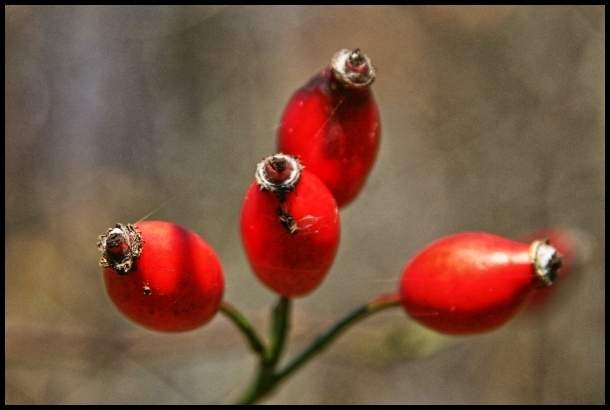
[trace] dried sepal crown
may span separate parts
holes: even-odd
[[[133,267],[136,260],[141,254],[143,247],[143,241],[140,233],[133,224],[124,224],[118,223],[113,227],[108,229],[107,233],[99,236],[97,246],[101,253],[99,264],[103,267],[110,267],[116,271],[119,275],[126,275]]]
[[[347,49],[340,50],[334,54],[331,60],[331,70],[335,78],[345,86],[352,88],[362,88],[370,86],[374,81],[376,77],[376,72],[375,68],[372,64],[370,58],[358,48],[353,50]]]
[[[292,191],[296,185],[300,177],[303,167],[295,157],[281,153],[278,153],[265,158],[257,164],[255,175],[256,180],[261,190],[280,193]]]
[[[530,247],[530,258],[532,261],[536,275],[542,282],[546,286],[550,286],[557,280],[557,272],[562,264],[562,257],[554,247],[550,245],[550,241],[547,239],[542,240],[537,240],[532,243]]]

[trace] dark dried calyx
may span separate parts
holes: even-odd
[[[105,267],[109,267],[115,270],[118,275],[126,275],[134,266],[136,260],[140,255],[142,251],[142,241],[141,236],[133,224],[126,225],[118,223],[112,228],[110,228],[106,234],[100,236],[97,245],[101,254],[99,262],[100,266]]]

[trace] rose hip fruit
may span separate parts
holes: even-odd
[[[266,158],[257,165],[256,179],[248,188],[241,212],[241,236],[245,250],[253,271],[262,282],[275,292],[286,297],[303,296],[318,287],[325,277],[333,262],[338,246],[340,235],[340,226],[338,210],[335,200],[323,182],[313,174],[302,168],[297,158],[282,154],[276,154]]]
[[[296,91],[285,107],[278,132],[278,151],[298,157],[307,170],[317,175],[327,186],[334,196],[339,207],[343,207],[355,198],[362,188],[377,156],[381,130],[379,112],[370,87],[375,78],[375,70],[369,58],[358,49],[354,50],[343,49],[337,52],[332,59],[331,65],[315,76],[303,87]]]
[[[201,326],[208,322],[218,311],[223,296],[224,284],[222,268],[218,259],[212,248],[197,234],[173,223],[161,221],[146,221],[130,225],[118,224],[100,237],[98,244],[101,254],[100,264],[103,268],[103,274],[108,295],[120,311],[129,318],[147,328],[160,331],[174,332],[190,330]]]
[[[545,241],[534,241],[531,245],[506,239],[492,234],[477,232],[467,232],[444,237],[431,244],[409,261],[403,272],[399,290],[403,307],[411,317],[422,324],[442,333],[455,334],[478,333],[494,329],[506,322],[517,312],[532,290],[541,286],[549,286],[554,282],[562,260],[555,248]]]

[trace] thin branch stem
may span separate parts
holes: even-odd
[[[307,361],[320,352],[339,336],[341,335],[344,330],[375,313],[400,305],[399,295],[395,294],[391,294],[382,296],[356,309],[347,315],[328,330],[319,336],[304,350],[299,354],[283,369],[276,373],[275,382],[278,383],[289,376],[306,363]]]
[[[396,293],[381,296],[351,312],[326,331],[319,336],[307,347],[282,369],[276,372],[276,368],[285,342],[287,332],[289,328],[290,300],[282,298],[275,307],[273,313],[272,338],[270,348],[261,360],[257,377],[255,381],[238,403],[243,404],[254,404],[269,394],[282,382],[316,355],[328,346],[349,327],[378,312],[400,305],[400,299]]]
[[[270,392],[275,384],[275,369],[280,358],[286,340],[286,336],[290,326],[291,300],[285,297],[281,297],[272,311],[272,321],[269,350],[267,348],[260,359],[258,373],[253,383],[239,401],[239,404],[253,404]]]
[[[265,362],[262,358],[259,363],[258,372],[254,381],[238,401],[237,404],[253,404],[260,400],[268,390],[273,378],[273,370]]]
[[[271,333],[271,342],[268,357],[267,359],[270,366],[275,368],[275,366],[279,360],[285,343],[287,333],[290,327],[290,320],[291,306],[290,299],[282,296],[273,310],[273,319]]]
[[[253,351],[262,358],[264,356],[266,349],[262,340],[250,322],[232,305],[225,301],[221,303],[220,310],[227,318],[235,324],[245,337]]]

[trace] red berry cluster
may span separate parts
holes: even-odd
[[[361,191],[377,155],[381,131],[379,111],[371,90],[376,72],[369,58],[360,49],[337,51],[329,65],[293,94],[283,113],[278,133],[278,153],[265,158],[256,166],[255,179],[247,190],[241,213],[241,235],[245,251],[255,275],[271,290],[285,297],[303,297],[320,285],[331,267],[339,244],[340,228],[339,208],[351,202]],[[530,244],[509,240],[489,233],[467,232],[444,237],[426,247],[408,262],[403,270],[398,292],[403,307],[414,320],[440,332],[458,334],[487,331],[496,328],[512,317],[534,290],[554,283],[561,262],[560,253],[545,240],[535,240]],[[115,304],[125,315],[148,328],[164,331],[184,331],[203,325],[218,312],[222,299],[224,282],[221,265],[212,248],[197,234],[171,222],[150,221],[127,225],[118,224],[100,237],[99,246],[107,291]]]

